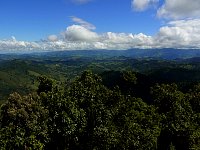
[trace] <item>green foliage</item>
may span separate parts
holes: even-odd
[[[70,88],[69,90],[69,94],[72,99],[76,104],[79,110],[83,110],[83,114],[85,114],[85,124],[84,131],[80,136],[81,140],[80,147],[78,148],[89,149],[106,149],[110,148],[110,146],[114,144],[115,140],[116,140],[114,136],[116,134],[113,128],[114,128],[111,121],[112,120],[112,116],[110,108],[106,105],[109,101],[111,96],[111,91],[110,91],[104,87],[101,83],[101,78],[96,75],[91,73],[92,72],[85,71],[81,76],[81,77],[76,80]]]
[[[43,149],[45,144],[48,143],[47,123],[48,115],[48,111],[43,107],[39,101],[37,101],[37,97],[35,98],[31,95],[23,97],[16,93],[12,94],[11,94],[7,102],[1,108],[1,117],[0,144],[1,149]]]
[[[57,91],[56,89],[51,90],[53,91],[46,94],[42,93],[41,98],[45,107],[49,110],[48,123],[48,132],[50,136],[50,142],[46,145],[47,149],[67,149],[75,147],[77,147],[78,138],[79,134],[83,132],[83,129],[85,125],[85,115],[83,110],[77,108],[75,103],[72,100],[72,98],[65,94],[61,91]]]
[[[162,128],[159,144],[161,149],[165,149],[171,145],[169,144],[173,144],[173,146],[177,149],[189,149],[194,147],[199,142],[195,142],[195,141],[199,141],[199,126],[196,121],[197,121],[197,117],[195,113],[194,113],[190,103],[190,100],[188,99],[188,95],[183,93],[178,90],[176,85],[174,84],[170,85],[166,85],[162,84],[163,85],[156,85],[152,90],[153,95],[155,100],[155,104],[158,108],[158,109],[162,116],[162,122],[161,120]]]
[[[127,71],[123,73],[123,77],[125,81],[129,84],[131,83],[136,84],[137,80],[136,75],[131,71]]]
[[[120,132],[120,144],[118,145],[118,149],[156,149],[157,145],[157,139],[160,134],[160,128],[159,124],[160,118],[155,109],[153,106],[149,106],[140,99],[133,98],[129,97],[125,97],[124,96],[123,101],[120,101],[118,111],[115,115],[115,121],[117,125],[118,129],[118,132]]]
[[[53,81],[44,76],[40,76],[39,78],[38,76],[39,83],[40,83],[38,87],[37,93],[40,95],[42,92],[47,93],[52,91],[53,85]]]
[[[84,71],[80,76],[75,78],[73,82],[61,84],[45,76],[38,77],[39,81],[38,90],[33,94],[26,96],[22,96],[17,93],[11,94],[6,103],[1,106],[0,128],[0,149],[4,150],[11,149],[19,149],[23,150],[30,149],[50,149],[99,150],[103,149],[107,150],[112,149],[136,149],[140,150],[147,149],[158,149],[162,150],[175,149],[198,149],[200,146],[200,89],[198,84],[193,89],[186,93],[180,90],[176,84],[157,84],[151,88],[151,96],[146,96],[145,101],[139,97],[143,95],[148,95],[149,86],[153,83],[147,77],[141,74],[130,71],[120,72],[114,71],[102,73],[103,79],[90,71]],[[112,89],[107,85],[113,85]],[[145,102],[153,101],[153,103],[147,103]]]
[[[92,50],[93,55],[88,53],[79,55],[73,54],[74,52],[67,52],[67,54],[61,55],[59,54],[50,56],[42,55],[15,55],[7,56],[8,58],[0,57],[0,101],[6,100],[9,94],[13,92],[17,92],[24,95],[37,90],[38,86],[37,78],[42,75],[44,75],[57,81],[64,83],[68,83],[72,81],[76,76],[81,74],[84,70],[89,69],[96,73],[101,74],[105,72],[114,71],[118,71],[123,72],[128,70],[132,70],[136,72],[146,76],[151,79],[155,80],[155,82],[164,83],[170,83],[174,82],[183,89],[187,90],[192,87],[194,83],[199,82],[200,78],[200,64],[198,59],[190,60],[180,60],[176,61],[162,60],[159,59],[155,60],[151,58],[136,59],[124,57],[123,56],[111,57],[114,55],[105,55],[107,54],[99,55]],[[143,90],[147,93],[151,84],[143,78],[144,83],[140,84],[140,82],[136,74],[138,86],[133,90],[138,89],[135,93],[136,97],[140,97],[143,99],[149,99],[148,93],[143,98],[142,95],[139,91]]]
[[[190,91],[188,95],[187,95],[192,107],[195,112],[196,113],[200,113],[200,84],[197,85],[196,84],[192,90],[190,90]]]

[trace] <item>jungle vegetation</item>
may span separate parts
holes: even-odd
[[[184,60],[166,60],[147,58],[149,59],[135,59],[123,57],[105,58],[95,58],[93,59],[78,57],[64,59],[53,58],[44,60],[38,58],[3,60],[0,64],[1,101],[0,116],[0,149],[3,150],[39,150],[37,149],[46,150],[52,149],[57,150],[115,150],[128,149],[144,150],[148,149],[157,150],[180,150],[199,149],[200,145],[200,75],[200,64],[197,58]]]

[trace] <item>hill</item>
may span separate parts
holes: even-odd
[[[200,81],[200,62],[198,57],[191,58],[187,59],[179,59],[171,60],[156,58],[137,58],[129,57],[124,54],[128,53],[130,55],[129,51],[117,51],[114,53],[111,51],[71,51],[67,52],[57,52],[34,54],[25,54],[21,55],[9,54],[0,56],[0,99],[4,99],[11,93],[15,91],[24,94],[36,89],[38,83],[37,78],[42,75],[44,75],[55,80],[56,81],[62,83],[68,83],[72,81],[76,76],[81,74],[85,70],[90,70],[101,75],[105,75],[104,71],[105,72],[120,71],[131,70],[142,75],[146,76],[149,80],[154,81],[159,83],[174,82],[186,88],[196,82]]]

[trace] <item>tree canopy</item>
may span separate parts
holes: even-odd
[[[71,83],[67,85],[63,85],[57,84],[52,80],[44,76],[39,78],[39,83],[38,90],[26,96],[22,96],[18,93],[14,93],[10,95],[6,103],[1,106],[0,128],[0,149],[4,150],[11,149],[19,149],[23,150],[30,149],[65,149],[84,150],[135,149],[141,150],[146,149],[167,149],[197,149],[200,145],[200,105],[199,101],[200,95],[200,86],[198,85],[193,89],[186,93],[179,90],[177,84],[158,84],[152,87],[150,92],[144,94],[152,94],[149,100],[154,102],[149,104],[138,96],[143,92],[139,90],[139,94],[134,90],[140,82],[135,74],[131,71],[122,73],[120,84],[110,88],[104,82],[101,77],[89,71],[85,71]],[[122,88],[128,90],[126,93]]]

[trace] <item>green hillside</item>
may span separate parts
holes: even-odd
[[[168,82],[172,83],[174,82],[186,88],[193,83],[196,83],[200,81],[200,63],[197,61],[192,61],[192,59],[179,61],[160,60],[148,59],[134,59],[123,57],[99,58],[98,56],[93,58],[82,57],[62,58],[64,57],[45,58],[47,57],[42,58],[38,56],[38,57],[15,59],[4,60],[0,61],[0,99],[3,100],[8,97],[9,94],[16,91],[22,94],[26,94],[33,90],[36,90],[38,84],[37,79],[39,76],[44,75],[55,80],[56,81],[62,83],[70,83],[76,76],[81,74],[85,70],[91,70],[96,73],[104,75],[103,72],[114,71],[121,71],[132,70],[145,76],[150,80],[155,82],[164,83]]]

